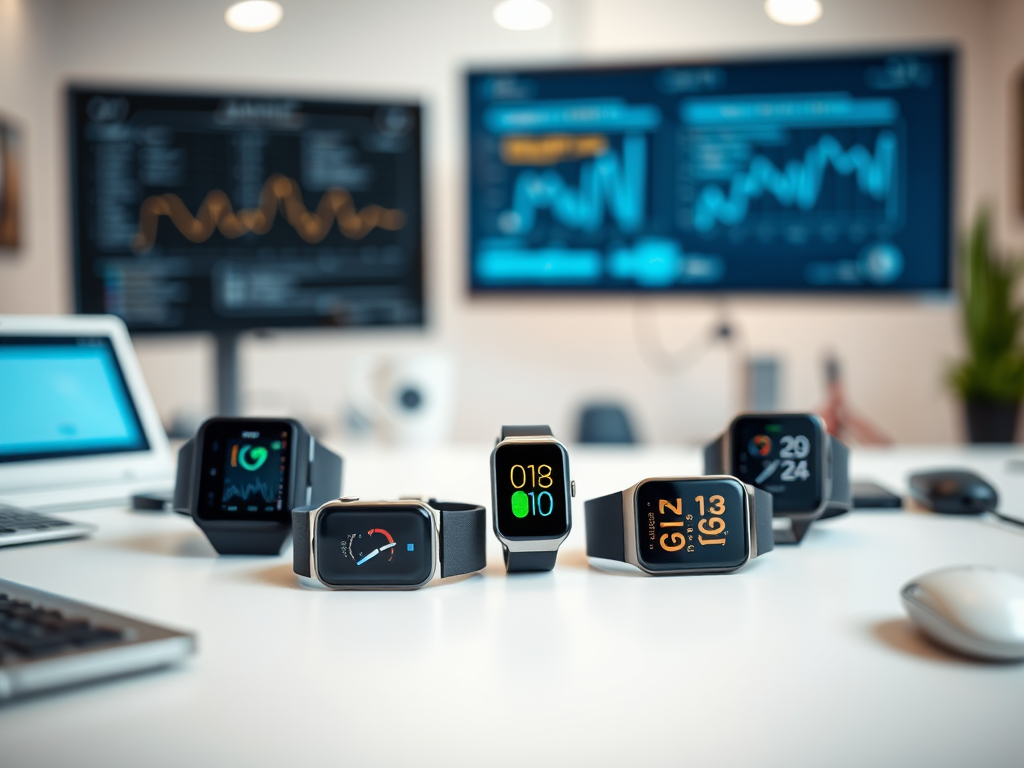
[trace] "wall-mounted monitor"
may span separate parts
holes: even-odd
[[[75,293],[79,312],[118,314],[133,331],[238,331],[250,328],[312,326],[419,325],[424,319],[421,219],[421,110],[413,103],[360,103],[232,94],[178,94],[95,87],[71,87],[69,95]]]
[[[893,52],[865,55],[743,59],[642,66],[474,71],[468,76],[470,237],[469,254],[470,285],[475,292],[607,292],[677,291],[918,293],[948,291],[951,286],[954,55],[949,52]]]

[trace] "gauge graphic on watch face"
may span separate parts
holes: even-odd
[[[348,504],[326,508],[318,517],[314,534],[316,553],[316,569],[321,579],[335,586],[415,586],[429,578],[434,564],[433,541],[433,517],[422,506],[408,504],[380,505],[360,504]]]
[[[394,557],[395,540],[389,532],[381,528],[375,528],[368,531],[365,535],[360,533],[353,533],[349,535],[347,548],[349,557],[354,561],[357,567],[362,566],[376,557],[381,556],[383,561],[392,562]]]
[[[820,439],[818,423],[812,417],[797,415],[773,417],[747,416],[737,419],[733,426],[733,445],[737,447],[733,458],[734,474],[741,479],[773,494],[774,512],[812,512],[820,506],[822,499],[821,471],[819,453]]]

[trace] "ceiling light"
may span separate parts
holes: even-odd
[[[823,13],[823,9],[820,0],[765,0],[765,10],[770,19],[780,24],[795,26],[811,24],[819,20]]]
[[[255,33],[269,30],[277,26],[283,17],[283,8],[279,3],[268,0],[248,0],[244,2],[239,2],[229,7],[225,13],[225,21],[232,28],[238,31]]]
[[[505,0],[496,5],[493,12],[493,18],[498,25],[506,29],[517,31],[527,31],[539,29],[546,26],[551,22],[553,15],[551,8],[545,3],[540,0]]]

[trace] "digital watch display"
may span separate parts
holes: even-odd
[[[574,486],[569,475],[568,451],[555,439],[546,425],[530,426],[505,426],[491,457],[493,525],[495,533],[501,543],[507,572],[551,570],[555,565],[558,548],[571,529],[571,499],[574,494]]]
[[[771,495],[729,476],[657,478],[644,480],[625,490],[585,502],[587,555],[599,561],[626,562],[651,575],[674,575],[732,572],[743,567],[750,559],[773,549]]]
[[[341,495],[342,459],[317,441],[295,419],[237,418],[217,417],[204,422],[194,438],[186,442],[179,451],[174,507],[178,512],[191,516],[220,554],[278,554],[291,531],[291,511],[298,506],[321,503]]]
[[[813,414],[742,414],[736,417],[723,435],[705,448],[705,473],[726,473],[772,494],[774,515],[781,519],[775,534],[776,543],[800,543],[813,520],[847,511],[852,505],[848,475],[848,451],[843,443],[828,434],[821,418]]]
[[[470,573],[482,569],[486,563],[486,509],[479,505],[429,500],[364,501],[354,498],[344,498],[318,506],[293,509],[293,570],[297,575],[316,580],[320,585],[333,589],[415,589],[430,582],[439,568],[441,578]]]

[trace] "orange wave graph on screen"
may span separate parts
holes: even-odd
[[[227,194],[218,189],[211,190],[205,197],[194,216],[177,194],[167,193],[146,198],[140,207],[139,228],[131,245],[136,252],[143,253],[153,248],[161,218],[165,216],[192,243],[204,243],[217,231],[230,240],[251,232],[261,236],[270,231],[279,212],[305,242],[316,245],[325,238],[335,223],[342,234],[352,240],[362,239],[375,229],[395,231],[405,226],[406,218],[402,211],[373,204],[357,209],[350,193],[341,187],[327,189],[313,213],[305,207],[297,181],[276,173],[267,179],[261,191],[258,208],[235,210]]]

